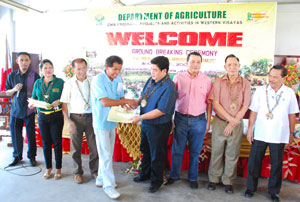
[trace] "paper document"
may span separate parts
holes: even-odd
[[[43,108],[41,109],[45,109],[49,110],[47,109],[52,109],[51,105],[48,103],[43,101],[39,101],[31,98],[28,98],[29,105],[33,104],[34,107]]]
[[[108,121],[115,122],[128,123],[132,123],[131,119],[130,121],[129,119],[134,116],[136,116],[137,115],[133,112],[135,111],[127,111],[124,109],[120,107],[116,106],[112,107],[111,107],[107,120]]]

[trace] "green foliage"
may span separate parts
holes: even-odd
[[[259,76],[263,76],[267,75],[268,71],[269,61],[268,59],[262,59],[258,61],[255,61],[250,65],[252,74]]]
[[[250,77],[251,71],[250,67],[246,65],[245,65],[239,70],[239,74],[246,79],[250,81]]]

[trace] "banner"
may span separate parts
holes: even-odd
[[[89,44],[87,49],[95,51],[99,57],[103,60],[110,55],[118,55],[123,58],[124,62],[122,76],[136,96],[140,83],[145,81],[150,75],[150,60],[156,56],[163,55],[169,58],[170,62],[170,68],[169,72],[171,76],[180,71],[186,71],[186,57],[190,52],[195,51],[201,54],[203,58],[201,71],[213,79],[226,73],[224,69],[224,60],[227,55],[234,54],[240,59],[241,67],[240,71],[241,75],[250,80],[253,86],[264,84],[268,70],[273,63],[275,44],[276,2],[270,3],[212,4],[178,5],[142,6],[132,7],[123,7],[100,9],[92,9],[88,10],[88,14],[91,20],[91,29],[89,29],[93,42]]]

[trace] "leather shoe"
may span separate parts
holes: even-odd
[[[232,194],[233,192],[233,186],[231,185],[225,185],[225,192],[229,194]]]
[[[174,183],[177,179],[175,179],[168,177],[166,182],[165,185],[170,185]]]
[[[146,177],[136,176],[138,177],[134,177],[133,181],[136,182],[140,182],[145,181],[149,179],[151,179]]]
[[[209,183],[207,189],[210,190],[215,190],[216,188],[216,183],[210,182]]]
[[[152,184],[148,190],[149,193],[154,193],[159,190],[160,186],[152,186]]]
[[[20,158],[14,158],[14,160],[7,166],[11,167],[9,166],[14,166],[18,164],[21,160],[18,159]]]
[[[197,181],[190,181],[190,187],[193,189],[197,189],[198,188],[198,184]]]
[[[280,202],[280,199],[278,195],[276,194],[269,193],[272,201],[275,202]]]
[[[36,158],[31,158],[29,162],[30,166],[34,166],[33,167],[37,165],[37,163],[35,159]]]
[[[254,193],[255,192],[253,192],[248,189],[247,188],[244,195],[246,198],[250,198],[253,197]]]
[[[74,181],[78,184],[82,184],[83,183],[83,179],[82,175],[75,175],[74,177]]]

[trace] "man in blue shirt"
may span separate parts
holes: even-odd
[[[163,56],[159,56],[151,59],[151,77],[146,83],[142,92],[139,102],[141,106],[141,115],[132,118],[132,122],[135,123],[142,120],[141,137],[141,142],[140,149],[143,154],[142,161],[142,170],[139,176],[134,178],[135,183],[151,179],[151,185],[148,192],[153,193],[159,189],[163,183],[163,173],[165,165],[166,154],[168,138],[172,128],[172,116],[174,111],[176,98],[177,94],[175,85],[168,75],[169,65],[169,59]]]
[[[8,76],[5,87],[6,89],[6,94],[9,96],[13,96],[13,102],[11,108],[10,115],[10,129],[13,147],[13,155],[14,159],[8,166],[15,166],[22,160],[23,146],[22,130],[25,122],[26,127],[26,131],[28,142],[28,151],[27,156],[30,161],[30,166],[36,166],[36,162],[35,158],[36,154],[35,122],[35,115],[34,111],[28,108],[28,104],[27,99],[31,98],[33,87],[35,81],[40,78],[37,73],[29,69],[31,61],[30,56],[27,52],[21,52],[17,54],[17,59],[16,61],[19,66],[19,70],[11,72]]]
[[[119,75],[121,71],[123,62],[121,58],[117,56],[111,56],[106,59],[105,66],[105,71],[101,74],[98,75],[93,79],[91,87],[93,119],[93,126],[96,137],[97,149],[98,149],[99,161],[98,176],[96,180],[96,187],[103,187],[104,191],[110,198],[115,199],[121,195],[115,190],[116,185],[115,182],[115,177],[113,171],[112,162],[112,158],[115,140],[115,129],[117,125],[116,123],[107,121],[107,118],[111,107],[114,106],[122,105],[124,108],[127,103],[131,107],[136,108],[136,101],[132,99],[126,99],[122,96],[124,96],[122,79]]]

